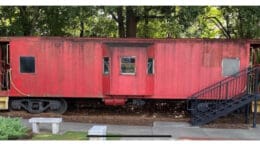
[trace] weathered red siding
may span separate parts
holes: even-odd
[[[101,66],[102,60],[100,59],[102,55],[102,51],[99,44],[89,41],[87,42],[79,40],[46,39],[39,39],[35,38],[29,39],[24,39],[22,38],[11,41],[10,46],[12,78],[17,88],[23,92],[31,96],[35,96],[42,97],[40,96],[63,97],[100,97],[104,94],[102,92],[101,73]],[[20,56],[35,56],[35,74],[20,73],[19,60]],[[11,87],[10,95],[16,96],[21,95],[18,91]]]
[[[235,41],[203,41],[181,40],[171,42],[165,43],[157,43],[155,48],[156,70],[154,88],[154,97],[175,98],[181,99],[186,98],[193,93],[222,79],[222,67],[221,63],[223,58],[227,57],[232,58],[240,58],[240,70],[241,70],[249,66],[249,46],[246,42],[242,43],[239,43]]]
[[[10,39],[10,60],[12,71],[12,79],[16,88],[12,85],[9,96],[25,96],[27,95],[35,97],[86,97],[105,97],[109,96],[118,97],[135,97],[165,99],[184,99],[195,92],[224,78],[222,75],[222,59],[226,57],[240,59],[240,70],[249,66],[249,42],[241,40],[217,40],[183,39],[172,40],[136,39],[91,39],[69,38],[58,38],[23,37]],[[120,56],[136,56],[136,75],[124,75],[120,74]],[[20,73],[20,67],[19,60],[20,56],[35,56],[35,68],[36,72],[33,74]],[[154,67],[155,71],[154,75],[147,75],[147,57],[154,57]],[[103,74],[103,57],[110,57],[110,74],[106,75]],[[118,43],[128,43],[128,46],[108,46],[107,42]],[[149,43],[149,45],[140,46],[136,45],[131,46],[131,43]]]

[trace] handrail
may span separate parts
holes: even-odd
[[[217,99],[215,100],[224,99],[230,99],[244,92],[249,92],[256,89],[254,89],[255,85],[255,80],[249,79],[252,78],[254,76],[256,76],[256,71],[260,69],[260,67],[254,67],[252,68],[247,68],[235,74],[224,79],[213,84],[195,93],[188,97],[188,100],[205,99]],[[251,74],[250,78],[248,75],[250,75]],[[249,87],[251,88],[249,91]],[[250,82],[248,81],[251,80]]]
[[[195,93],[188,97],[187,104],[187,108],[191,113],[191,122],[193,125],[204,124],[217,118],[229,113],[231,111],[237,109],[246,104],[250,101],[253,100],[254,94],[258,94],[259,90],[258,88],[260,67],[256,66],[254,67],[245,69],[231,76],[225,78]]]

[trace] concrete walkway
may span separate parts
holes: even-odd
[[[153,137],[147,138],[149,137],[133,137],[135,138],[128,137],[124,137],[120,139],[123,140],[179,140],[260,140],[260,125],[257,125],[257,128],[243,129],[221,129],[207,128],[191,127],[188,123],[182,122],[154,122],[153,126],[139,126],[117,125],[107,125],[107,133],[122,135],[171,135],[171,138]],[[67,131],[83,131],[87,132],[94,124],[79,123],[69,122],[62,122],[60,129],[60,133],[63,133]],[[40,131],[46,131],[51,132],[51,125],[41,124],[40,127]],[[31,128],[31,125],[26,118],[22,122],[26,127]]]

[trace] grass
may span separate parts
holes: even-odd
[[[37,134],[32,137],[32,140],[89,140],[89,138],[87,136],[87,132],[79,132],[73,131],[69,131],[61,135],[57,134],[53,134],[47,133]],[[121,138],[117,137],[111,137],[107,138],[107,140],[118,140]],[[107,134],[110,135],[114,135],[112,134]]]

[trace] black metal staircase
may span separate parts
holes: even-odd
[[[188,102],[188,109],[191,113],[191,125],[202,125],[206,124],[223,116],[225,116],[247,105],[251,104],[252,101],[256,100],[257,87],[259,78],[259,67],[255,67],[253,68],[249,68],[241,71],[214,84],[197,92],[189,97]]]

